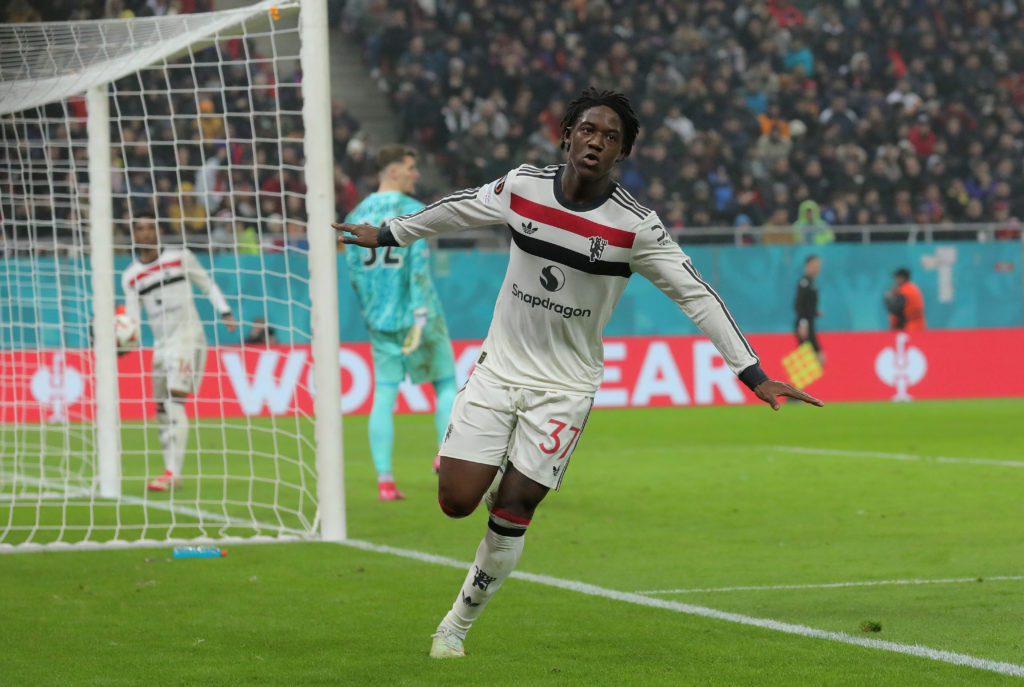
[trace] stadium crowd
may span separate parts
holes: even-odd
[[[447,177],[437,190],[478,186],[522,162],[543,165],[560,160],[559,125],[565,104],[588,84],[621,90],[631,97],[643,127],[637,148],[617,169],[620,182],[661,216],[682,242],[713,240],[777,243],[861,240],[861,234],[833,231],[838,225],[958,225],[934,237],[971,239],[978,235],[964,224],[985,223],[996,229],[983,237],[1018,239],[1024,211],[1024,109],[1024,22],[1018,0],[860,0],[791,4],[783,0],[564,0],[494,3],[481,0],[347,0],[330,0],[331,16],[363,37],[367,65],[395,106],[403,140],[430,152]],[[140,213],[155,213],[168,239],[254,251],[306,247],[300,73],[276,73],[267,62],[242,60],[260,55],[256,42],[234,39],[199,51],[164,70],[151,69],[115,83],[112,128],[116,228],[122,245],[128,244],[130,218]],[[27,240],[39,248],[81,223],[74,204],[62,200],[87,185],[85,107],[82,98],[72,98],[67,119],[57,106],[48,107],[49,123],[26,121],[19,131],[20,161],[0,168],[7,248]],[[340,219],[375,185],[372,152],[342,100],[333,101],[336,212]],[[64,16],[42,17],[28,1],[16,0],[8,6],[6,20],[162,15],[211,9],[209,0],[108,0],[90,3],[56,2]],[[907,240],[910,230],[871,234],[874,240]],[[699,227],[735,227],[710,239]],[[216,66],[218,50],[233,63]]]
[[[393,1],[348,0],[346,22],[365,39],[365,59],[400,114],[405,139],[431,151],[457,187],[479,185],[523,161],[541,165],[559,160],[559,124],[565,103],[587,84],[620,90],[632,98],[643,126],[637,151],[620,167],[620,182],[676,229],[714,225],[750,226],[749,241],[792,242],[798,226],[820,243],[835,239],[829,225],[998,222],[998,237],[1018,237],[1017,218],[1024,216],[1020,158],[1024,141],[1024,24],[1018,0],[852,0],[806,3],[777,0],[572,0],[493,3],[480,0]]]
[[[257,41],[234,38],[157,67],[115,81],[111,89],[111,153],[115,246],[124,251],[131,247],[131,218],[146,214],[157,218],[164,242],[252,252],[292,249],[307,250],[300,72],[282,73],[260,51]],[[88,196],[88,158],[85,98],[77,96],[1,122],[4,143],[0,177],[0,216],[3,226],[0,253],[56,251],[84,241],[80,204],[74,199]],[[337,98],[332,103],[336,211],[341,218],[377,183],[369,151],[357,134],[360,124]],[[91,6],[68,3],[49,10],[48,19],[125,18],[206,11],[213,3],[199,0],[108,0]],[[45,18],[28,3],[18,0],[3,17],[10,21],[38,21]]]

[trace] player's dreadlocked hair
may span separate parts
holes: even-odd
[[[607,106],[616,112],[622,122],[624,129],[623,133],[622,150],[625,157],[629,155],[639,131],[639,121],[627,97],[623,93],[607,90],[599,90],[592,86],[587,86],[580,95],[570,103],[559,126],[564,139],[561,144],[562,149],[568,149],[568,145],[564,138],[565,133],[574,126],[586,110],[598,106]]]

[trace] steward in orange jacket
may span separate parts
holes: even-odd
[[[890,329],[912,332],[925,330],[924,300],[920,289],[910,281],[910,271],[905,268],[900,268],[893,274],[894,280],[894,287],[886,292],[884,299],[885,305],[889,313]]]

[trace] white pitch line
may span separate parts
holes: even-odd
[[[510,577],[587,595],[746,625],[799,636],[820,639],[891,652],[1017,677],[1024,677],[1024,665],[980,658],[966,654],[889,641],[855,636],[840,632],[827,631],[802,625],[722,611],[707,607],[687,604],[644,596],[640,594],[613,590],[577,581],[516,571]],[[350,539],[338,543],[358,549],[398,556],[424,562],[465,570],[471,564],[438,555]]]
[[[971,457],[932,456],[903,453],[847,450],[793,446],[772,445],[758,447],[763,449],[802,454],[849,457],[857,457],[907,461],[932,462],[952,464],[974,464],[1016,468],[1024,468],[1024,461],[1018,461]]]
[[[1024,580],[1024,574],[1014,576],[995,576],[931,579],[876,580],[872,581],[847,582],[812,584],[798,584],[701,588],[655,590],[639,591],[634,593],[642,595],[666,595],[742,591],[800,590],[805,589],[821,589],[899,585],[951,584],[956,583],[975,583],[991,581],[1015,581]]]

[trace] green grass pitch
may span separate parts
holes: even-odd
[[[519,571],[767,620],[966,655],[984,661],[1024,666],[1024,491],[1024,400],[833,405],[820,409],[786,404],[778,414],[763,406],[595,411],[563,482],[563,492],[549,495],[531,525]],[[508,580],[467,638],[465,660],[429,660],[429,636],[453,600],[465,570],[349,546],[312,544],[231,545],[224,560],[169,560],[170,548],[0,555],[0,685],[882,685],[889,686],[1022,684],[1012,675],[570,591],[520,578]],[[432,418],[398,417],[395,474],[407,502],[378,503],[362,418],[345,418],[348,535],[362,541],[469,562],[486,525],[483,512],[456,522],[439,513],[431,465]],[[211,426],[201,430],[205,446],[225,444],[244,456],[246,438]],[[160,463],[154,446],[148,461],[126,466],[126,492],[139,489],[146,473]],[[193,481],[186,487],[242,501],[238,488]],[[293,478],[309,479],[298,463]]]

